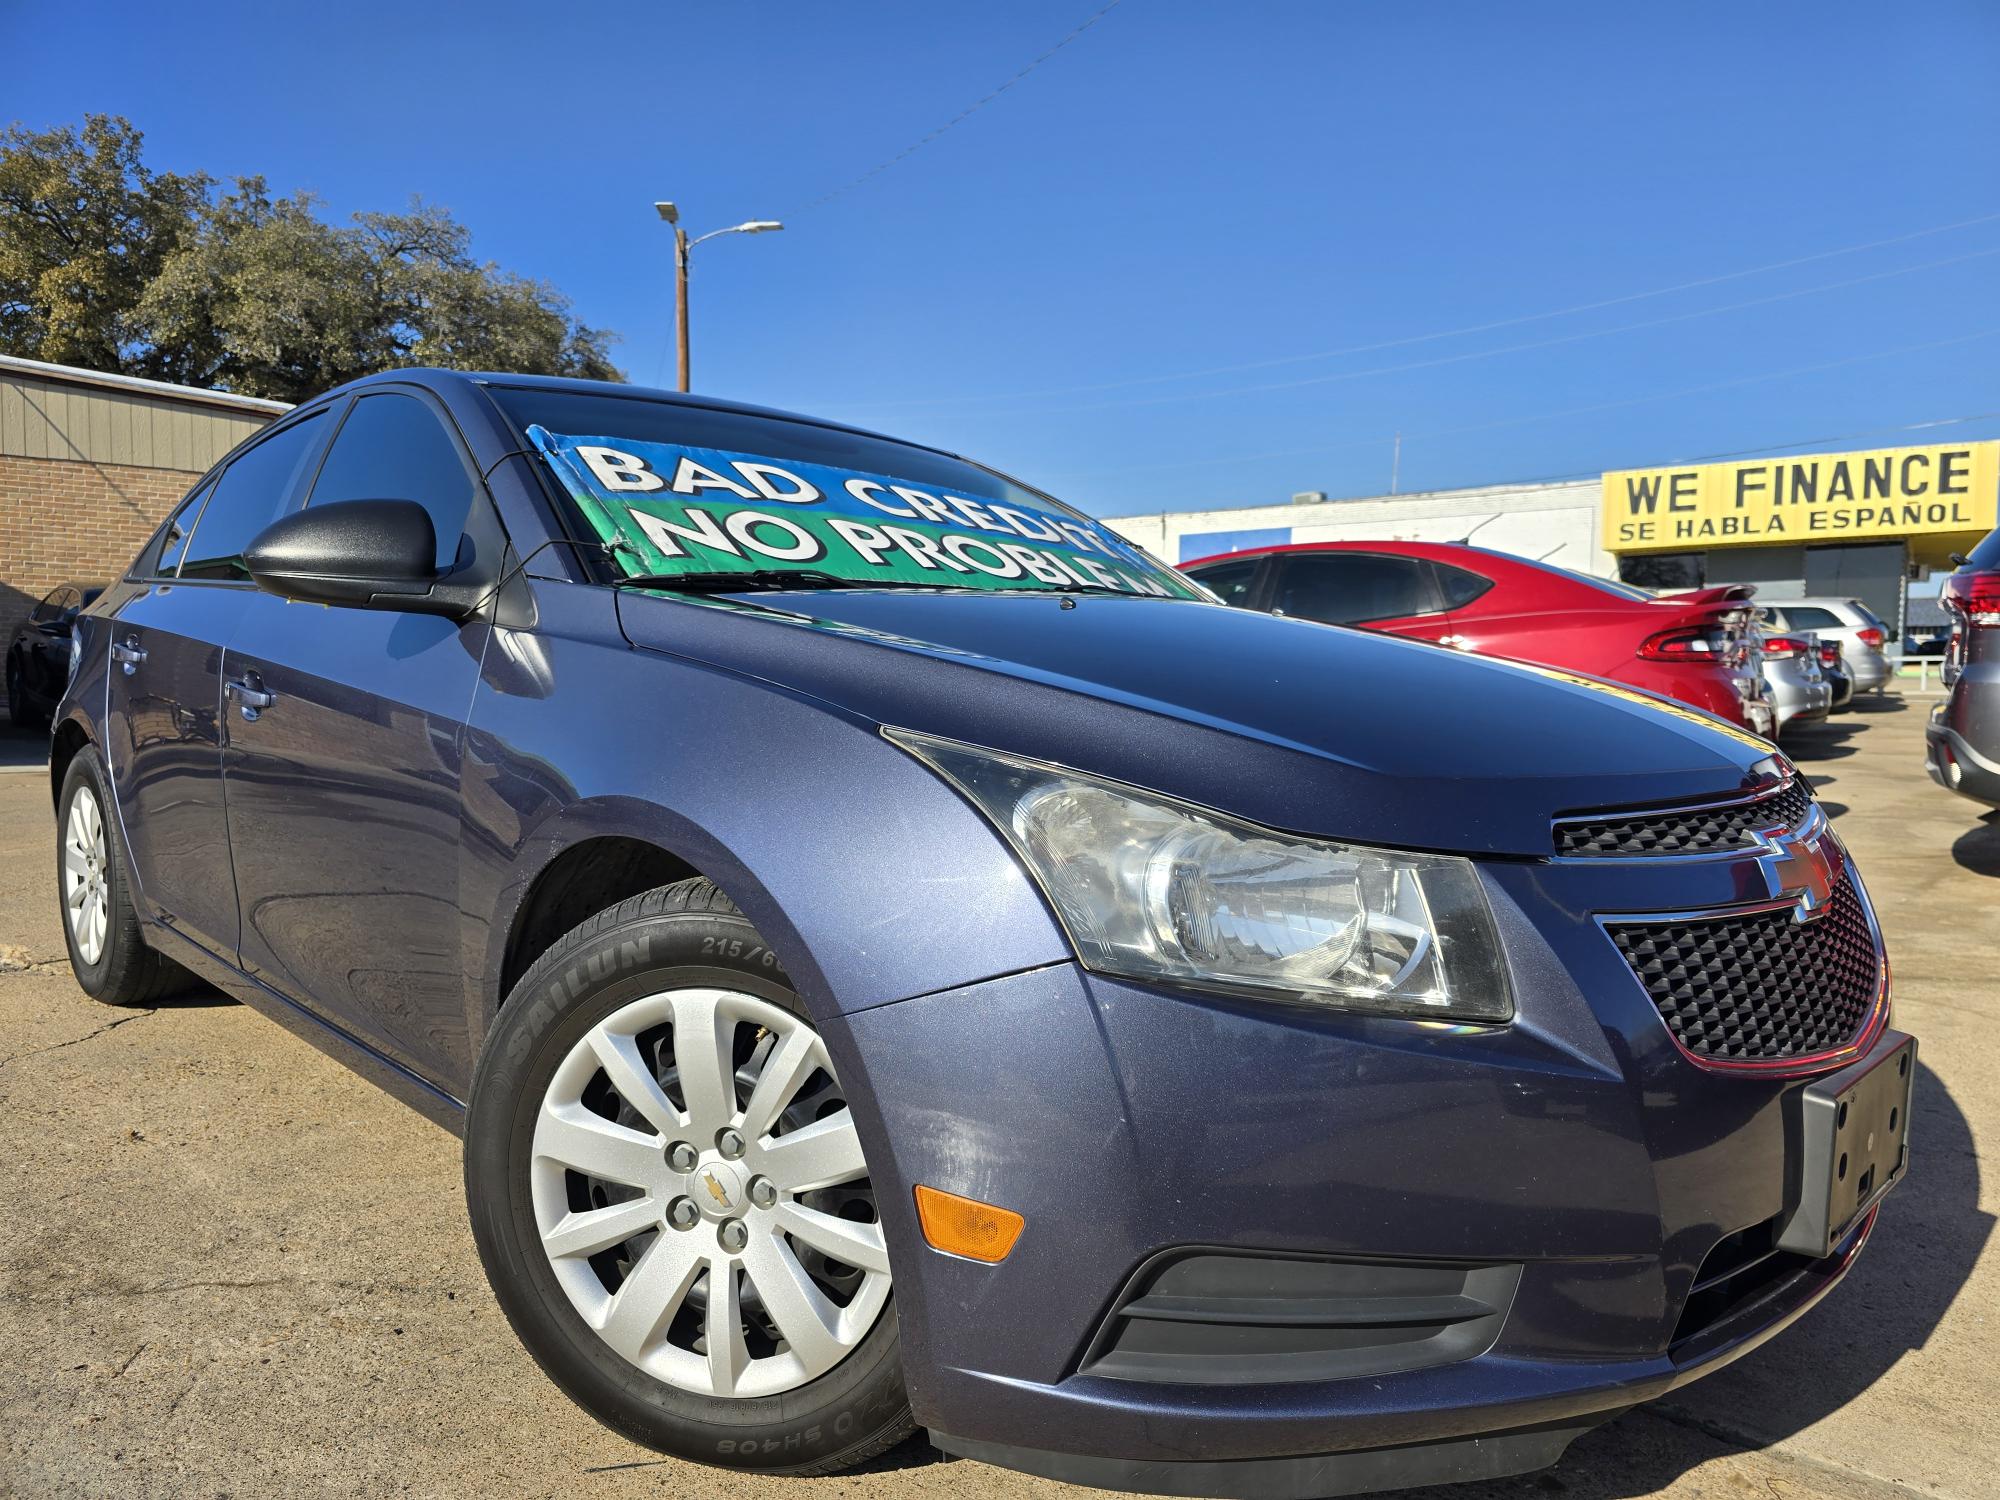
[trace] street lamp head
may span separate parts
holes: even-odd
[[[739,232],[756,233],[782,230],[784,226],[780,221],[750,221],[736,227]]]
[[[660,218],[670,225],[678,225],[678,207],[672,201],[656,201],[654,206]]]

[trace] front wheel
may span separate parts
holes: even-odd
[[[636,1441],[692,1460],[760,1472],[823,1474],[860,1463],[914,1431],[902,1377],[888,1254],[862,1147],[825,1045],[768,947],[713,884],[695,879],[649,892],[584,923],[539,960],[510,995],[482,1052],[466,1123],[465,1174],[473,1230],[488,1277],[516,1333],[555,1383],[602,1421]]]
[[[75,755],[66,771],[60,796],[56,878],[63,911],[65,938],[74,975],[84,992],[107,1004],[136,1007],[149,1005],[196,986],[191,974],[146,944],[134,905],[130,865],[119,831],[101,758],[94,746],[86,746]]]

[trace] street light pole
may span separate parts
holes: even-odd
[[[675,239],[676,297],[676,329],[678,372],[678,390],[684,393],[690,391],[690,359],[688,293],[688,260],[689,240],[686,231],[676,224],[672,227]]]
[[[783,224],[777,221],[750,221],[720,229],[691,240],[680,224],[677,206],[671,201],[657,201],[654,205],[659,217],[672,228],[675,238],[676,332],[678,356],[678,390],[690,392],[690,352],[688,300],[688,283],[691,248],[706,240],[732,233],[760,233],[782,230]]]

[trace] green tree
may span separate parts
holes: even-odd
[[[70,125],[35,133],[16,123],[0,135],[0,351],[100,370],[162,374],[136,317],[137,305],[165,262],[192,235],[213,186],[206,176],[150,172],[140,159],[141,134],[122,118],[90,114],[80,132]]]
[[[469,232],[441,208],[414,200],[406,212],[357,214],[346,227],[327,223],[310,194],[273,199],[262,177],[239,178],[226,194],[208,177],[170,179],[147,174],[139,158],[140,135],[126,122],[92,117],[80,142],[58,130],[38,136],[14,129],[0,146],[0,245],[13,249],[13,213],[27,225],[19,255],[37,278],[16,283],[0,268],[0,349],[294,401],[373,370],[425,365],[623,379],[608,355],[613,336],[577,322],[567,299],[548,284],[519,277],[471,257]],[[88,328],[91,336],[53,345],[48,284],[60,291],[83,275],[75,244],[91,242],[88,233],[57,237],[33,230],[49,218],[49,195],[75,214],[94,213],[108,268],[121,272],[143,260],[141,273],[119,281],[116,305],[103,293],[63,303],[63,327]],[[127,200],[162,205],[148,229],[142,258],[124,225],[140,220]],[[18,208],[5,196],[18,176]],[[123,204],[115,220],[100,205]],[[19,308],[20,333],[5,315]],[[107,144],[89,149],[94,128]]]

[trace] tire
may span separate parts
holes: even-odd
[[[697,878],[646,892],[588,920],[553,946],[512,989],[482,1049],[467,1111],[464,1165],[470,1221],[488,1280],[517,1335],[548,1376],[581,1407],[632,1441],[697,1462],[749,1472],[813,1476],[856,1466],[913,1433],[886,1251],[860,1148],[817,1031],[770,949],[714,884]],[[854,1264],[821,1253],[811,1240],[854,1248]],[[625,1070],[616,1089],[601,1061],[610,1050]],[[692,1040],[706,1036],[714,1066],[704,1072]],[[577,1161],[603,1162],[623,1178],[583,1172]],[[725,1303],[709,1294],[726,1273]],[[620,1211],[616,1226],[592,1221]]]
[[[59,801],[56,876],[68,956],[79,986],[94,999],[115,1006],[146,1007],[198,986],[193,976],[147,944],[132,900],[128,856],[120,834],[100,756],[94,746],[85,745],[72,760],[65,775]],[[88,893],[81,903],[72,900],[80,883]],[[92,920],[80,920],[88,909]]]

